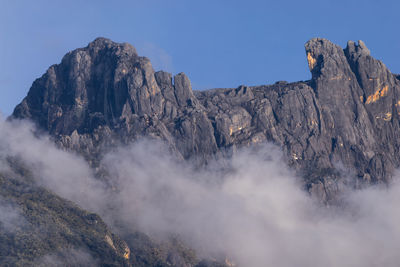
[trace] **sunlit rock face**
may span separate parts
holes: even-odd
[[[201,164],[209,163],[214,157],[229,156],[237,148],[265,142],[272,142],[282,147],[287,161],[304,179],[305,187],[324,202],[334,200],[343,187],[349,185],[357,187],[390,179],[394,168],[399,166],[399,146],[400,82],[397,76],[390,73],[383,63],[375,59],[362,41],[355,43],[350,41],[345,50],[325,39],[315,38],[305,43],[306,57],[312,76],[311,80],[292,83],[278,82],[272,85],[193,91],[188,77],[182,73],[175,75],[161,71],[155,73],[148,58],[138,56],[134,47],[128,44],[119,44],[103,38],[98,38],[86,47],[72,51],[65,56],[60,64],[51,66],[43,76],[34,82],[26,98],[14,110],[13,117],[32,119],[43,129],[49,132],[62,147],[81,152],[90,163],[96,165],[103,152],[118,144],[127,144],[143,137],[162,139],[181,159],[194,159]]]

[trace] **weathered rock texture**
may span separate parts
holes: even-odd
[[[395,167],[399,166],[399,142],[400,82],[397,76],[391,73],[382,62],[373,58],[363,42],[354,43],[350,41],[344,50],[327,40],[318,38],[312,39],[305,45],[308,64],[312,75],[312,80],[292,83],[280,82],[273,85],[249,87],[244,85],[234,89],[219,89],[193,92],[188,77],[182,73],[175,76],[165,72],[155,72],[147,58],[138,56],[134,48],[128,44],[119,44],[103,38],[98,38],[86,47],[72,51],[65,56],[60,64],[51,66],[43,76],[34,82],[26,98],[15,109],[13,117],[33,120],[43,129],[51,133],[62,147],[79,151],[95,166],[101,154],[112,145],[129,143],[143,136],[162,139],[184,159],[195,158],[204,164],[215,155],[233,148],[266,141],[273,142],[283,147],[288,163],[305,177],[305,186],[324,201],[332,200],[345,182],[355,186],[389,180]],[[341,168],[351,172],[352,179],[343,179]]]
[[[67,54],[59,65],[52,65],[44,76],[34,82],[27,96],[21,104],[16,107],[13,116],[19,118],[28,118],[34,120],[41,127],[47,130],[59,140],[65,147],[78,149],[89,158],[94,158],[106,144],[123,142],[127,143],[141,136],[148,136],[159,137],[166,141],[185,158],[195,155],[207,157],[217,151],[213,128],[205,110],[193,93],[189,79],[185,74],[181,73],[173,77],[170,73],[160,72],[155,73],[148,58],[138,56],[134,48],[128,44],[118,44],[100,37],[83,49],[78,49]]]
[[[33,83],[32,87],[24,101],[16,107],[13,117],[31,119],[42,129],[48,131],[62,148],[76,151],[84,155],[91,165],[97,167],[104,151],[118,144],[126,144],[144,136],[165,140],[183,158],[189,158],[198,154],[200,163],[206,162],[210,155],[217,153],[218,149],[215,141],[213,127],[204,108],[193,94],[189,79],[182,73],[172,77],[170,73],[160,72],[155,73],[148,59],[138,56],[134,48],[128,44],[118,44],[100,37],[85,48],[72,51],[65,56],[60,64],[51,66],[44,76]],[[73,259],[82,249],[92,260],[88,266],[170,266],[189,267],[198,264],[202,266],[217,266],[215,261],[200,261],[194,252],[178,240],[159,241],[139,232],[120,233],[121,238],[112,232],[122,229],[109,229],[96,214],[89,213],[39,187],[26,192],[24,185],[19,182],[15,186],[13,177],[4,176],[4,182],[0,172],[0,184],[7,199],[17,199],[19,209],[29,210],[22,215],[34,223],[38,221],[41,229],[52,229],[48,234],[40,237],[36,225],[20,231],[17,236],[0,231],[0,244],[7,257],[2,261],[0,253],[0,264],[38,265],[37,259],[49,260],[47,256],[58,258],[62,265],[74,265]],[[79,261],[80,266],[87,265]],[[9,190],[15,195],[8,195]],[[52,264],[44,262],[44,266]]]

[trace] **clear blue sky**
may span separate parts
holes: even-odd
[[[70,50],[85,46],[98,36],[110,38],[118,42],[128,42],[134,45],[140,54],[150,58],[156,70],[163,69],[173,73],[185,72],[190,78],[195,89],[202,89],[220,87],[236,87],[242,84],[250,85],[269,84],[279,80],[295,81],[300,80],[308,80],[310,76],[304,54],[304,42],[313,37],[324,37],[344,47],[348,40],[363,40],[370,49],[373,56],[381,60],[395,73],[400,73],[400,0],[394,0],[282,0],[278,1],[234,0],[152,0],[108,1],[14,0],[0,0],[0,111],[9,115],[16,104],[22,100],[34,80],[42,75],[50,65],[60,62],[63,55]]]

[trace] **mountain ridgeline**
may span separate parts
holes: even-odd
[[[272,85],[254,86],[240,86],[236,88],[193,91],[188,77],[183,72],[174,76],[164,71],[155,72],[148,58],[138,56],[134,47],[126,43],[120,44],[104,38],[97,38],[86,47],[69,52],[59,64],[51,66],[45,74],[34,82],[27,96],[14,110],[12,117],[31,120],[50,133],[61,147],[81,153],[93,166],[97,165],[103,153],[113,146],[130,143],[143,137],[161,139],[183,159],[193,159],[204,165],[214,158],[227,155],[237,148],[270,141],[283,149],[288,164],[303,177],[305,188],[325,202],[332,201],[343,186],[359,187],[366,184],[389,181],[394,169],[400,165],[398,156],[400,141],[399,121],[400,109],[400,84],[399,77],[391,73],[381,61],[374,59],[362,40],[357,43],[349,41],[345,50],[325,39],[315,38],[306,43],[305,48],[309,68],[312,74],[312,80],[289,83],[282,81]]]
[[[126,43],[120,44],[104,38],[98,38],[85,47],[67,53],[59,64],[51,66],[43,76],[35,81],[24,100],[15,108],[10,120],[26,119],[35,123],[40,131],[46,131],[59,148],[82,155],[96,173],[99,179],[107,179],[102,163],[103,157],[114,148],[131,144],[143,138],[161,141],[176,155],[178,160],[194,162],[197,168],[202,168],[215,160],[232,156],[239,148],[252,146],[269,149],[261,143],[273,143],[282,149],[285,161],[295,172],[308,192],[322,203],[337,203],[343,190],[347,188],[357,188],[379,183],[388,183],[399,165],[400,133],[400,76],[391,73],[382,62],[373,58],[363,42],[348,42],[345,50],[325,39],[315,38],[305,43],[306,56],[312,76],[311,80],[289,83],[282,81],[269,85],[193,91],[188,77],[183,72],[175,75],[162,71],[155,72],[148,58],[139,56],[134,47]],[[109,223],[106,218],[87,211],[38,184],[27,166],[20,162],[18,156],[5,159],[10,168],[0,173],[0,211],[11,214],[14,219],[22,215],[24,223],[13,225],[13,230],[0,218],[0,264],[8,266],[76,266],[163,266],[202,267],[234,266],[229,260],[199,259],[197,254],[177,237],[159,241],[139,231],[126,231],[126,225]],[[117,202],[105,204],[113,211]],[[0,148],[8,147],[0,142]],[[111,185],[107,190],[115,192]]]

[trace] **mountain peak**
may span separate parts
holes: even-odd
[[[89,46],[100,46],[109,44],[110,45],[116,45],[118,44],[114,42],[110,39],[103,37],[97,37],[97,38],[93,40],[93,41],[89,43]]]
[[[137,52],[135,48],[135,47],[128,43],[118,43],[111,40],[107,38],[101,37],[99,37],[94,40],[88,44],[89,45],[85,48],[81,48],[80,50],[87,50],[97,52],[103,50],[111,50],[118,54],[123,53],[133,56],[138,56]]]
[[[369,56],[370,54],[370,50],[366,47],[365,43],[361,40],[360,41],[359,39],[358,44],[353,41],[348,41],[347,46],[345,49],[347,55],[349,55],[354,58],[356,57],[365,56]]]
[[[102,131],[106,137],[109,132],[117,131],[128,140],[134,139],[149,132],[157,132],[157,136],[170,140],[175,136],[183,140],[172,146],[183,146],[179,149],[184,157],[188,157],[195,150],[207,151],[207,154],[215,152],[216,148],[211,122],[207,120],[204,109],[193,94],[189,78],[183,73],[179,73],[172,78],[171,74],[164,72],[155,72],[148,58],[138,56],[135,49],[132,45],[124,43],[117,43],[105,38],[97,38],[86,47],[77,49],[66,54],[60,64],[51,66],[45,74],[34,82],[26,98],[15,108],[13,116],[19,118],[28,118],[33,120],[42,128],[48,131],[55,136],[71,136],[75,131],[75,135],[80,134],[92,134],[96,131]],[[192,140],[190,145],[182,144],[188,140]],[[172,127],[171,121],[180,124]],[[203,147],[202,142],[207,142]]]
[[[86,47],[75,50],[67,54],[59,65],[54,65],[39,79],[34,82],[26,98],[14,110],[13,117],[31,119],[57,139],[65,148],[77,150],[89,159],[97,157],[103,146],[121,143],[127,144],[142,137],[158,138],[164,141],[183,158],[199,157],[206,160],[237,147],[268,141],[280,145],[286,153],[288,163],[307,176],[310,191],[322,194],[321,198],[327,200],[338,191],[336,165],[341,162],[356,173],[360,181],[375,182],[388,179],[395,167],[400,165],[399,150],[400,82],[381,62],[371,57],[368,49],[361,40],[357,44],[350,41],[345,49],[323,38],[313,38],[304,45],[312,77],[311,81],[292,83],[277,83],[272,85],[232,88],[193,92],[189,78],[183,72],[176,75],[161,71],[155,73],[148,58],[138,56],[133,46],[114,42],[105,38],[97,38]]]
[[[305,44],[305,48],[307,56],[308,64],[311,72],[315,72],[315,67],[320,66],[324,58],[331,57],[335,58],[339,58],[343,52],[341,47],[324,38],[312,38]]]

